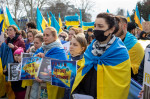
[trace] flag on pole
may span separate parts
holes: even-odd
[[[136,24],[137,23],[140,29],[143,30],[142,26],[140,21],[141,21],[139,12],[137,4],[136,6],[134,18]]]
[[[4,20],[2,28],[2,32],[4,32],[5,28],[6,28],[5,23],[4,11],[2,6],[1,5],[0,12],[0,21],[1,23],[3,19],[3,22]]]
[[[47,11],[48,24],[48,26],[51,26],[51,20],[49,15]]]
[[[57,34],[61,33],[59,32],[63,30],[60,28],[60,26],[55,17],[52,13],[53,12],[50,12],[51,16],[51,26],[55,28],[57,32]]]
[[[37,8],[37,29],[42,32],[44,29],[45,31],[45,29],[48,25],[47,21],[45,19],[41,13],[38,7]]]
[[[13,19],[10,13],[8,8],[6,6],[6,18],[7,22],[6,22],[8,27],[10,25],[15,25],[18,29],[19,31],[20,29]]]
[[[127,22],[131,22],[131,20],[128,10],[127,11]]]

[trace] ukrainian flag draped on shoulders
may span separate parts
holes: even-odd
[[[144,55],[144,50],[140,43],[138,41],[135,36],[128,32],[127,33],[123,42],[124,42],[125,45],[128,50],[131,62],[131,66],[134,74],[137,74],[138,72],[139,67],[143,59]]]
[[[92,51],[92,47],[95,40],[93,40],[91,44],[90,44],[85,52],[84,57],[83,64],[81,64],[81,65],[77,72],[77,77],[76,75],[75,81],[73,85],[72,92],[73,92],[91,68],[94,66],[94,67],[97,72],[97,99],[127,99],[127,98],[129,91],[131,77],[130,64],[131,66],[129,57],[128,52],[122,41],[118,38],[116,36],[116,39],[112,45],[108,48],[102,56],[95,56],[91,53]]]

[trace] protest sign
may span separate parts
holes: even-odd
[[[23,58],[28,57],[32,57],[34,53],[21,53],[21,57]]]
[[[19,64],[20,63],[9,63],[8,66],[8,81],[17,81],[20,79],[19,75],[20,77],[20,72],[21,68]]]
[[[50,76],[51,70],[51,58],[47,57],[46,57],[42,59],[42,62],[39,68],[38,75],[39,79],[44,80],[42,81],[47,81],[51,82],[51,74]]]
[[[144,69],[144,73],[143,76],[144,74],[143,83],[144,90],[143,99],[150,99],[150,48],[146,48],[145,52],[145,56]]]
[[[25,57],[27,58],[22,58],[22,62],[21,67],[22,65],[21,74],[21,80],[34,79],[36,78],[34,77],[38,77],[37,76],[38,69],[41,63],[41,61],[42,59],[38,57]]]
[[[68,55],[70,46],[70,42],[67,42],[63,44],[63,48],[65,49],[66,55]]]
[[[51,60],[52,77],[52,85],[54,85],[67,88],[71,88],[72,86],[76,75],[77,69],[76,61],[69,61],[55,60]]]

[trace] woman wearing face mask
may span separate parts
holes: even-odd
[[[90,45],[89,45],[84,54],[84,59],[80,67],[77,72],[77,73],[72,89],[72,96],[75,97],[83,97],[83,96],[83,94],[87,96],[84,96],[85,97],[92,97],[95,99],[127,99],[128,94],[129,90],[130,82],[131,77],[130,76],[131,73],[130,68],[130,62],[128,52],[126,48],[120,39],[114,36],[115,27],[117,26],[116,23],[115,19],[112,14],[105,13],[101,13],[97,15],[94,26],[94,34],[95,38]]]

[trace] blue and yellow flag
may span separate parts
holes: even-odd
[[[125,45],[128,50],[131,62],[131,66],[133,71],[133,74],[137,74],[138,72],[139,67],[143,59],[144,55],[144,50],[140,43],[138,41],[135,36],[128,32],[127,32],[126,36],[123,42],[124,42]]]
[[[129,57],[128,52],[122,41],[118,38],[116,38],[116,39],[112,45],[108,48],[102,56],[94,56],[92,53],[93,43],[95,42],[95,38],[92,42],[88,47],[84,54],[84,59],[80,67],[77,72],[76,78],[72,88],[72,92],[76,89],[82,80],[91,68],[94,68],[97,72],[97,99],[127,99],[129,91],[131,76],[130,60]],[[122,79],[123,78],[125,79]]]
[[[82,22],[82,29],[87,31],[89,27],[90,28],[94,29],[94,22]]]
[[[1,7],[0,12],[0,21],[1,23],[3,19],[3,22],[4,20],[2,28],[2,31],[3,33],[6,27],[5,24],[5,20],[3,7]]]
[[[51,26],[55,28],[57,30],[57,34],[61,32],[59,31],[63,31],[62,30],[54,15],[53,16],[52,12],[50,12],[51,16]]]
[[[7,70],[8,63],[13,63],[14,62],[13,57],[12,49],[10,49],[6,43],[2,43],[1,47],[0,48],[0,72],[1,74],[2,73],[4,68],[6,68]],[[13,91],[11,87],[11,83],[6,81],[7,80],[7,76],[6,76],[2,74],[2,76],[0,73],[0,89],[1,88],[4,90],[0,90],[0,97],[3,96],[4,96],[5,92],[7,94],[9,99],[15,99],[15,96]]]
[[[51,26],[51,20],[49,15],[47,11],[48,24],[48,26]]]
[[[0,97],[4,96],[6,91],[5,80],[5,76],[3,74],[3,70],[1,58],[1,51],[0,54],[0,88],[4,90],[0,90]]]
[[[42,32],[41,28],[41,26],[44,31],[45,29],[48,25],[47,21],[45,19],[41,13],[38,7],[37,8],[37,29]]]
[[[37,21],[37,25],[39,29],[42,33],[44,32],[42,27],[38,19]]]
[[[128,10],[127,13],[127,22],[131,22],[131,20]]]
[[[61,20],[60,13],[59,14],[59,24],[60,28],[63,28],[62,27],[63,25]],[[62,32],[62,29],[61,29],[60,29],[59,33]]]
[[[80,24],[79,20],[79,16],[66,16],[65,19],[65,24],[67,27],[72,26],[76,28],[78,28],[78,27]]]
[[[135,13],[134,17],[135,23],[137,23],[140,29],[143,30],[142,25],[140,21],[141,21],[140,16],[139,9],[138,11],[138,6],[136,5]]]
[[[6,11],[7,15],[6,13],[7,26],[11,25],[15,25],[18,29],[19,31],[20,29],[13,19],[10,13],[8,8],[6,6]]]

